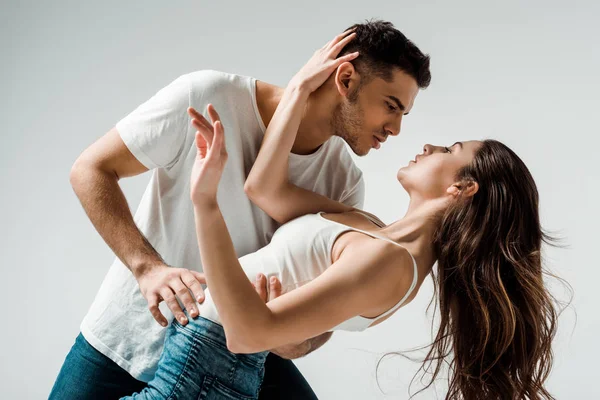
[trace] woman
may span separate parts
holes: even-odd
[[[543,386],[551,365],[551,340],[555,331],[556,313],[543,283],[540,250],[544,238],[539,222],[537,188],[524,163],[507,147],[496,141],[458,142],[449,147],[425,145],[423,152],[398,172],[398,180],[410,196],[410,205],[405,217],[387,226],[374,216],[290,184],[287,178],[287,161],[309,94],[323,84],[338,66],[357,57],[358,53],[336,58],[353,36],[347,32],[322,47],[290,82],[268,128],[259,155],[246,183],[247,193],[254,202],[282,225],[268,246],[238,260],[216,199],[217,187],[227,158],[222,125],[215,110],[209,106],[212,125],[193,109],[198,155],[191,177],[191,198],[194,205],[198,241],[209,290],[197,318],[184,327],[175,320],[168,332],[156,376],[136,398],[223,398],[244,399],[257,398],[262,378],[262,367],[269,349],[305,340],[331,330],[363,330],[382,322],[413,299],[437,260],[438,268],[436,283],[440,298],[441,327],[427,360],[441,362],[452,350],[449,398],[551,398]],[[279,277],[286,293],[265,305],[249,281],[259,272]]]

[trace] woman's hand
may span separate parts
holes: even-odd
[[[190,195],[192,202],[196,205],[208,203],[216,203],[216,199],[218,186],[228,156],[226,150],[223,126],[217,113],[213,106],[210,103],[207,108],[210,117],[212,121],[212,125],[199,113],[192,107],[188,108],[188,112],[192,119],[193,126],[197,129],[195,137],[197,152],[196,158],[192,169],[190,185]]]
[[[350,61],[358,57],[358,52],[351,53],[338,58],[337,57],[343,48],[351,41],[355,38],[356,34],[350,30],[337,36],[331,41],[326,44],[322,48],[318,49],[304,67],[293,77],[288,86],[296,87],[305,90],[309,93],[311,93],[321,86],[329,77],[342,63]]]

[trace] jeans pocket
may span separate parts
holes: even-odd
[[[224,384],[212,375],[206,375],[203,381],[201,391],[198,400],[253,400],[257,399],[257,395],[251,396],[239,392],[235,389]]]

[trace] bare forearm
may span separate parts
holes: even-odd
[[[288,170],[289,154],[293,146],[308,98],[308,92],[295,87],[287,87],[285,92],[267,128],[259,153],[246,182],[246,188],[249,194],[258,193],[262,194],[279,191],[288,184]]]
[[[272,218],[282,224],[302,215],[319,211],[334,212],[341,212],[353,209],[314,192],[298,187],[290,182],[288,174],[289,155],[292,148],[308,97],[307,91],[292,85],[287,88],[274,116],[269,124],[259,153],[245,184],[245,191],[249,198]]]
[[[126,266],[136,275],[140,273],[148,266],[163,262],[161,257],[139,230],[135,224],[132,214],[115,175],[86,165],[74,167],[71,172],[70,179],[73,188],[82,206],[95,228],[107,244]]]
[[[217,203],[213,200],[202,205],[194,204],[194,210],[196,225],[196,230],[201,257],[208,286],[226,334],[228,342],[237,343],[241,337],[246,342],[252,343],[254,339],[260,340],[262,335],[259,329],[263,328],[267,329],[270,322],[271,312],[257,293],[239,263],[232,241]]]

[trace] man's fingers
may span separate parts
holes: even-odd
[[[184,270],[181,276],[182,282],[190,289],[193,294],[195,299],[199,302],[201,301],[198,299],[204,299],[204,293],[203,289],[201,285],[202,282],[198,279],[196,277],[192,272],[188,270]]]
[[[259,295],[262,300],[266,303],[267,301],[267,283],[264,275],[262,274],[258,274],[254,283],[255,289]]]
[[[165,328],[168,324],[166,318],[162,314],[159,309],[158,305],[160,301],[159,297],[155,294],[150,294],[147,299],[148,301],[149,310],[154,319],[161,325]]]
[[[187,270],[202,284],[206,284],[206,279],[205,274],[194,270]]]
[[[182,325],[186,325],[188,321],[179,304],[174,293],[170,288],[165,286],[160,290],[160,295],[163,299],[175,317]]]
[[[194,301],[187,286],[183,282],[179,276],[171,282],[171,287],[177,296],[182,302],[190,317],[195,318],[198,316],[198,311]]]
[[[204,274],[197,271],[191,270],[188,271],[193,274],[196,279],[196,280],[202,284],[206,284],[206,279]],[[199,303],[203,302],[205,298],[205,294],[203,289],[201,288],[202,290],[200,294],[196,295],[196,299]]]

